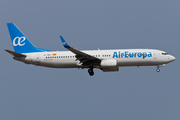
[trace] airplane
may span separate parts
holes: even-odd
[[[46,67],[57,68],[80,68],[85,69],[83,68],[88,68],[88,72],[90,76],[91,76],[95,75],[94,74],[93,68],[97,68],[105,72],[112,72],[119,71],[119,67],[132,66],[157,66],[156,72],[160,71],[159,67],[165,66],[167,64],[175,60],[175,57],[163,51],[154,49],[119,49],[103,50],[97,49],[99,50],[86,50],[82,51],[75,49],[67,44],[67,43],[61,35],[60,38],[64,47],[70,51],[52,51],[39,48],[34,46],[20,30],[14,23],[7,23],[7,25],[11,39],[13,47],[14,47],[14,51],[8,50],[4,50],[6,51],[12,55],[15,60],[23,62],[27,64],[31,64],[33,65]]]

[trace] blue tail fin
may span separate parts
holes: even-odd
[[[45,50],[40,48],[35,47],[25,36],[16,26],[14,23],[7,23],[7,25],[9,32],[12,42],[14,49],[15,52],[20,53],[24,53],[39,52],[45,52],[45,51],[49,52],[49,50]]]

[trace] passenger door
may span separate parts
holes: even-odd
[[[37,54],[36,58],[37,64],[40,64],[40,54]]]
[[[157,52],[154,52],[153,54],[153,58],[156,59],[157,59]]]

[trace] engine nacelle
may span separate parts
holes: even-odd
[[[115,59],[105,59],[107,60],[102,60],[101,62],[101,66],[102,68],[111,67],[117,67],[117,60]]]

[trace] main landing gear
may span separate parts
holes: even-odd
[[[159,72],[160,72],[159,66],[158,65],[156,71]]]
[[[88,71],[89,75],[92,76],[94,75],[93,67],[91,67]]]

